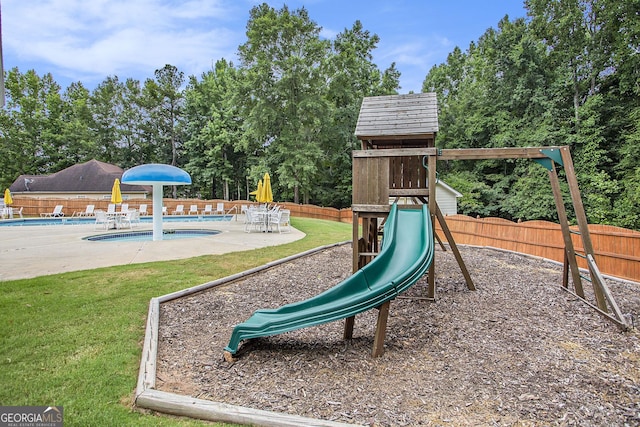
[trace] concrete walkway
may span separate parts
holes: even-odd
[[[190,258],[195,256],[227,253],[283,244],[304,238],[305,234],[292,228],[290,233],[276,233],[244,232],[244,217],[240,215],[230,221],[216,221],[165,223],[163,229],[199,229],[218,230],[222,233],[213,236],[193,237],[174,240],[130,242],[104,241],[87,241],[82,238],[92,235],[121,232],[125,230],[96,230],[94,224],[0,227],[0,281],[27,278],[51,274],[119,265]],[[142,223],[133,230],[151,230],[153,225]]]

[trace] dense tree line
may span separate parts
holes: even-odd
[[[382,72],[372,61],[372,53],[379,41],[378,36],[364,29],[358,20],[331,41],[320,38],[320,28],[309,16],[306,10],[275,9],[263,4],[252,8],[247,26],[247,41],[238,48],[240,63],[238,67],[224,59],[218,60],[213,68],[199,76],[187,77],[172,64],[155,71],[154,78],[141,82],[133,79],[121,80],[116,76],[108,77],[91,92],[78,82],[63,91],[50,74],[39,76],[33,70],[22,74],[16,67],[6,74],[7,107],[0,112],[0,185],[6,187],[21,174],[42,174],[51,173],[93,158],[128,168],[140,164],[156,162],[179,166],[191,173],[193,185],[173,189],[173,196],[234,199],[246,198],[266,171],[271,172],[275,199],[339,207],[350,206],[351,152],[358,144],[353,134],[361,101],[364,96],[398,93],[399,73],[393,64]]]
[[[432,68],[424,81],[423,91],[437,91],[440,106],[438,146],[449,148],[464,148],[566,145],[570,146],[589,222],[611,224],[640,230],[640,0],[527,0],[528,19],[501,20],[496,29],[490,28],[464,52],[458,48],[449,54],[446,62]],[[545,170],[531,160],[487,160],[471,162],[450,162],[439,166],[442,178],[465,195],[461,202],[461,210],[469,215],[496,216],[512,219],[557,219],[554,202]]]
[[[156,71],[153,78],[143,82],[110,76],[90,92],[80,81],[63,90],[50,75],[12,69],[6,73],[7,107],[0,111],[0,185],[6,187],[20,174],[46,174],[94,158],[126,168],[145,163],[157,162],[178,165],[191,173],[193,185],[173,189],[173,196],[234,199],[245,198],[266,170],[272,174],[276,199],[339,207],[351,205],[351,151],[359,145],[353,135],[362,97],[398,93],[400,73],[393,64],[381,71],[371,60],[380,38],[364,29],[359,20],[331,41],[320,37],[320,29],[305,10],[275,9],[263,3],[251,9],[245,41],[238,49],[239,65],[221,58],[203,75],[187,77],[172,64]],[[507,16],[464,50],[455,47],[444,63],[433,67],[424,79],[423,90],[438,93],[440,130],[436,145],[447,148],[570,145],[590,222],[640,229],[640,0],[526,0],[527,17],[511,20]],[[465,195],[459,203],[462,213],[516,219],[557,219],[546,172],[534,162],[525,160],[443,161],[439,165],[442,178]]]

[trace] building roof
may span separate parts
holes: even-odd
[[[438,130],[437,98],[435,93],[426,93],[369,97],[364,97],[354,135],[363,140],[375,140],[384,137],[416,137],[433,136]]]
[[[121,179],[124,170],[118,166],[94,160],[74,165],[63,170],[49,175],[20,175],[9,188],[12,193],[44,192],[71,193],[93,192],[110,193],[115,179]],[[151,192],[151,186],[121,184],[121,192]]]

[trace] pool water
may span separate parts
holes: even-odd
[[[0,221],[0,227],[25,226],[63,225],[70,225],[91,224],[95,222],[95,218],[91,217],[86,218],[74,217],[64,217],[60,218],[39,218],[13,219]],[[163,223],[188,222],[207,222],[230,221],[234,215],[212,215],[208,216],[202,215],[184,215],[182,216],[163,216]],[[152,223],[152,216],[140,217],[140,223]]]
[[[129,231],[127,232],[122,232],[89,236],[82,239],[84,240],[95,241],[99,241],[103,242],[108,241],[128,242],[153,241],[153,231]],[[217,230],[204,230],[200,229],[186,230],[177,230],[163,230],[163,240],[173,240],[216,235],[221,232]]]

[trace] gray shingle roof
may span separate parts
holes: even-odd
[[[364,97],[355,131],[355,135],[360,139],[376,139],[387,136],[418,136],[431,135],[438,132],[437,98],[435,93],[421,93],[416,94]]]
[[[20,175],[10,187],[10,191],[15,193],[34,192],[110,192],[116,178],[121,179],[124,170],[118,166],[98,161],[94,159],[84,163],[77,164],[58,172],[48,175]],[[121,184],[121,192],[148,192],[152,189],[147,186]]]

